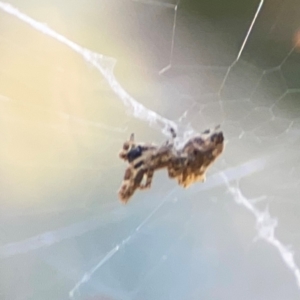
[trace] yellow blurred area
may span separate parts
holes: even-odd
[[[300,30],[297,30],[294,35],[294,39],[293,42],[295,49],[298,49],[296,50],[300,51]]]
[[[8,202],[26,200],[22,205],[31,205],[30,201],[42,201],[44,195],[49,194],[54,184],[59,191],[59,187],[71,188],[60,179],[75,176],[77,172],[85,168],[84,159],[78,152],[78,144],[90,147],[93,135],[89,134],[89,127],[83,122],[75,125],[71,118],[86,119],[91,108],[83,107],[85,90],[89,88],[83,74],[87,67],[82,58],[65,46],[51,38],[38,32],[27,25],[10,16],[1,14],[1,22],[0,59],[1,69],[0,73],[1,107],[0,113],[1,119],[1,145],[0,156],[2,179],[6,184]],[[60,27],[65,25],[56,13],[56,22],[60,21]],[[101,131],[97,135],[98,142],[102,139]],[[102,101],[102,109],[106,109]],[[92,80],[99,80],[101,76]],[[13,193],[17,197],[11,197]]]
[[[1,133],[0,166],[5,190],[4,197],[9,206],[41,203],[50,197],[52,202],[61,201],[54,196],[58,193],[62,195],[72,189],[79,178],[88,176],[91,172],[106,176],[105,167],[122,165],[116,159],[119,148],[123,141],[118,137],[111,139],[109,130],[103,128],[113,128],[124,129],[126,123],[124,105],[113,92],[101,73],[84,60],[82,56],[54,38],[42,33],[15,17],[1,12],[0,25],[0,101]],[[51,20],[49,27],[77,44],[77,37],[89,49],[92,44],[105,55],[120,55],[123,61],[139,62],[140,67],[145,65],[142,48],[131,49],[126,30],[135,30],[128,20],[128,27],[120,28],[120,24],[112,18],[108,18],[107,9],[122,19],[122,11],[117,11],[112,2],[111,8],[105,7],[106,14],[101,15],[102,22],[111,28],[111,35],[106,32],[99,34],[99,28],[86,25],[90,22],[78,22],[74,19],[66,18],[64,10],[59,11],[53,3],[30,9],[29,16],[37,20]],[[151,86],[151,79],[146,67],[136,68],[132,73],[132,66],[121,63],[117,65],[115,72],[117,79],[131,95],[140,101],[148,97],[149,89],[158,96],[149,100],[154,109],[162,105],[160,90],[155,91],[156,86]],[[83,10],[81,18],[89,18]],[[82,9],[77,5],[74,10]],[[97,11],[101,12],[100,6]]]

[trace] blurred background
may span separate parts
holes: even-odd
[[[257,300],[300,299],[300,237],[299,233],[300,109],[300,5],[297,0],[227,0],[90,0],[62,1],[13,0],[0,4],[0,300],[53,300],[72,299],[95,300],[226,300],[230,299]],[[178,127],[180,139],[188,132],[198,132],[221,124],[226,140],[226,150],[209,171],[205,184],[198,183],[186,190],[179,187],[162,171],[155,174],[151,190],[137,192],[126,206],[119,202],[117,194],[126,166],[117,155],[124,141],[134,132],[138,141],[161,143],[167,138],[162,129],[171,121]]]

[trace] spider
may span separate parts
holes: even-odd
[[[119,198],[123,203],[127,203],[130,198],[137,189],[145,189],[150,188],[153,177],[155,171],[163,168],[167,169],[169,178],[177,179],[178,184],[186,188],[198,181],[205,182],[205,173],[208,168],[224,150],[224,139],[223,134],[219,129],[219,125],[213,130],[206,130],[201,134],[189,139],[181,149],[176,149],[173,142],[176,137],[175,131],[171,128],[170,130],[172,139],[166,141],[163,145],[159,146],[152,144],[135,143],[134,138],[134,134],[131,134],[130,139],[123,144],[123,149],[119,152],[119,157],[129,163],[124,175],[123,182],[119,191]]]

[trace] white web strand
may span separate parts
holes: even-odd
[[[172,7],[174,9],[174,13],[173,26],[172,31],[171,48],[170,53],[169,64],[161,70],[159,71],[159,75],[161,75],[165,72],[171,68],[172,64],[173,55],[174,49],[175,38],[176,26],[177,16],[178,8],[180,1],[181,0],[178,0],[176,5]]]
[[[158,1],[152,0],[132,0],[132,1],[144,4],[157,6],[169,8],[174,8],[175,6],[174,4],[170,3],[163,3]]]
[[[261,0],[258,6],[255,14],[253,18],[249,28],[244,39],[240,49],[236,58],[233,63],[229,66],[222,82],[219,90],[218,92],[219,96],[224,87],[229,74],[231,70],[239,60],[243,52],[250,35],[252,31],[253,27],[262,8],[264,3],[264,0]]]
[[[74,298],[76,292],[78,292],[81,285],[86,282],[90,280],[90,279],[96,271],[100,268],[110,259],[121,249],[127,245],[139,232],[142,227],[150,220],[163,205],[167,203],[167,199],[169,201],[171,196],[173,195],[177,188],[173,188],[161,203],[154,208],[151,212],[134,230],[129,236],[124,239],[114,247],[108,252],[106,254],[95,266],[83,275],[82,279],[78,282],[76,284],[69,293],[69,298]]]
[[[164,118],[155,112],[148,109],[130,96],[119,83],[114,76],[113,71],[116,61],[115,59],[93,52],[71,41],[47,26],[46,24],[34,20],[11,5],[7,3],[0,2],[0,9],[11,15],[12,15],[23,21],[37,30],[53,38],[69,47],[83,57],[85,61],[93,65],[97,69],[98,69],[107,81],[112,90],[119,96],[125,106],[130,108],[133,115],[137,118],[147,122],[152,126],[156,125],[163,126],[163,133],[168,135],[168,129],[171,127],[177,131],[177,127],[176,123]]]
[[[0,259],[11,257],[17,255],[26,253],[46,247],[52,246],[65,240],[80,236],[89,231],[93,230],[106,223],[109,218],[109,214],[106,214],[105,217],[96,217],[86,221],[80,222],[52,231],[48,231],[21,241],[0,246]],[[227,182],[232,181],[239,180],[254,173],[258,172],[264,169],[266,162],[266,158],[259,158],[261,159],[251,160],[246,163],[236,167],[225,170],[220,173],[210,176],[205,185],[193,186],[191,193],[192,195],[201,191],[208,190],[223,185],[224,181],[222,176],[226,176]],[[145,224],[162,205],[164,202],[163,200],[153,211],[135,230],[135,232],[139,231],[141,227]],[[116,246],[107,253],[111,252],[118,246]],[[122,216],[118,221],[118,222],[122,221]],[[176,189],[176,193],[180,190]],[[172,195],[170,193],[167,198]],[[169,193],[175,192],[173,191]]]
[[[232,195],[236,203],[245,207],[249,211],[253,214],[256,220],[256,228],[258,232],[258,235],[255,240],[262,239],[273,246],[277,249],[279,253],[287,267],[291,270],[295,277],[299,289],[300,287],[300,270],[296,263],[294,259],[294,254],[287,246],[283,245],[281,241],[279,241],[275,234],[275,228],[277,227],[278,223],[277,219],[271,217],[268,210],[262,212],[257,209],[250,201],[245,198],[240,189],[232,186],[230,186],[229,182],[224,173],[223,178],[230,194]]]

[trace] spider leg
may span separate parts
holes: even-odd
[[[187,188],[194,183],[198,181],[202,181],[203,183],[203,174],[198,175],[197,172],[191,172],[186,178],[183,184],[184,187]]]
[[[186,179],[180,184],[185,188],[188,188],[194,181],[192,177],[190,176],[188,177],[184,178]]]
[[[141,169],[137,171],[136,176],[132,171],[127,171],[131,169],[127,167],[124,178],[124,182],[119,190],[118,194],[121,201],[125,204],[127,203],[137,189],[139,188],[143,178],[146,170],[142,168]],[[135,176],[135,180],[134,181],[130,181],[130,179],[134,176]]]
[[[134,137],[135,139],[134,134],[135,133],[131,133],[129,140],[131,144],[132,143],[133,145],[134,142]]]
[[[205,182],[206,180],[206,175],[203,173],[198,175],[197,176],[195,180],[196,181]]]
[[[118,192],[119,197],[121,201],[126,203],[128,200],[129,199],[128,194],[128,190],[130,187],[130,179],[131,179],[133,175],[133,171],[131,167],[128,167],[125,171],[125,173],[123,178],[123,182]]]
[[[161,145],[164,146],[173,146],[174,142],[174,140],[177,136],[176,131],[175,132],[174,128],[170,127],[169,130],[171,135],[171,139],[169,139]]]
[[[144,185],[140,185],[140,189],[146,189],[151,187],[151,185],[154,173],[154,169],[153,168],[149,168],[147,171],[146,175],[145,173],[146,177],[146,183]]]
[[[180,172],[181,170],[180,176],[178,176],[177,180],[179,184],[185,187],[185,182],[187,181],[188,177],[192,172],[192,158],[191,156],[187,156],[182,162],[181,168]]]
[[[186,158],[187,157],[183,157],[177,156],[176,157],[171,159],[169,164],[167,168],[168,172],[168,176],[171,178],[176,178],[181,175],[185,164]]]
[[[121,150],[119,153],[119,157],[124,160],[126,161],[128,160],[128,156],[127,156],[131,149],[135,146],[134,143],[134,134],[133,132],[130,136],[128,141],[125,141]]]
[[[182,166],[182,171],[180,175],[177,179],[178,183],[185,188],[189,187],[190,185],[199,180],[201,180],[201,178],[205,170],[204,171],[202,167],[203,161],[202,157],[201,152],[195,151],[193,149],[187,157],[183,167]]]
[[[185,171],[184,169],[182,173],[178,178],[178,184],[184,186],[182,187],[186,187],[188,176],[188,172],[186,168]]]

